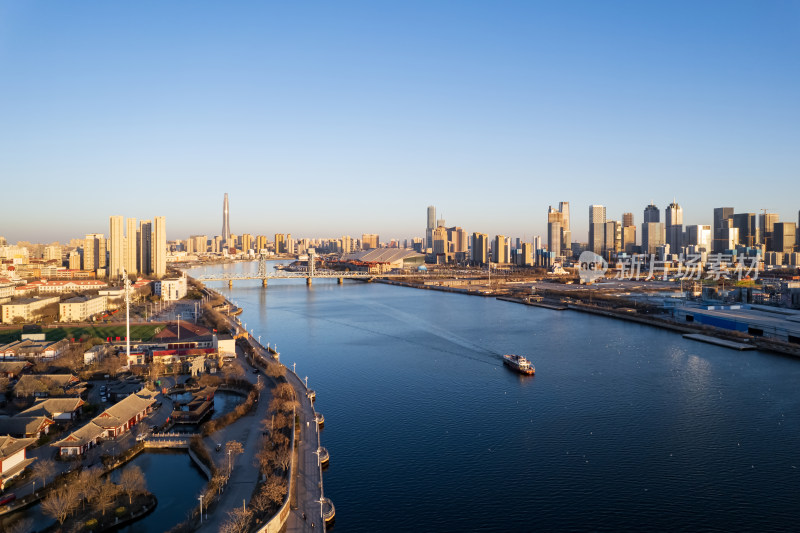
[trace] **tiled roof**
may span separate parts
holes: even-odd
[[[86,403],[80,398],[48,398],[46,399],[40,399],[35,402],[33,406],[19,413],[20,415],[24,414],[29,416],[33,416],[45,413],[51,416],[63,413],[73,412]]]
[[[10,436],[0,436],[0,460],[4,459],[16,453],[20,450],[34,443],[35,439],[27,438],[18,439]]]

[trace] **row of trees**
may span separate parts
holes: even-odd
[[[106,512],[112,508],[119,496],[126,495],[130,505],[135,496],[146,492],[146,484],[144,474],[138,466],[131,466],[124,469],[121,474],[118,483],[114,483],[108,475],[103,479],[103,471],[98,468],[90,468],[80,471],[75,479],[66,483],[50,491],[41,503],[43,512],[55,519],[61,524],[71,515],[80,508],[85,509],[87,503],[104,517]]]

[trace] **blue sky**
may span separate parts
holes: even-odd
[[[377,232],[383,239],[422,236],[427,206],[433,204],[448,223],[472,231],[528,238],[545,234],[547,206],[565,200],[571,203],[574,240],[585,240],[589,204],[605,204],[610,219],[631,210],[637,224],[651,199],[662,209],[675,197],[683,207],[685,224],[711,223],[712,208],[723,205],[758,214],[764,208],[796,222],[800,197],[800,2],[509,2],[443,1],[365,2],[49,2],[0,0],[0,234],[11,240],[63,241],[91,232],[108,232],[109,214],[143,218],[166,215],[169,239],[220,232],[223,193],[230,194],[232,232],[324,237]]]

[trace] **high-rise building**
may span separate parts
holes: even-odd
[[[106,268],[106,240],[104,234],[95,233],[93,234],[87,234],[84,242],[83,251],[83,269],[87,270],[95,271]]]
[[[69,264],[68,268],[71,270],[81,270],[81,260],[80,253],[76,250],[69,252]]]
[[[362,234],[362,250],[375,249],[380,247],[379,235],[378,234]]]
[[[660,222],[660,213],[658,208],[652,202],[644,209],[644,220],[643,218],[644,223]]]
[[[622,218],[622,223],[623,227],[635,226],[634,225],[634,217],[633,213],[627,212],[629,213],[623,213]]]
[[[109,248],[109,267],[108,276],[112,279],[120,278],[122,276],[125,256],[125,244],[124,237],[123,216],[110,216],[110,228],[108,244]]]
[[[287,253],[286,236],[283,234],[275,234],[274,239],[274,248],[275,254],[283,254]]]
[[[701,251],[711,252],[712,240],[712,231],[710,225],[690,225],[685,227],[685,233],[684,246],[695,246]]]
[[[655,254],[658,252],[658,248],[666,243],[665,227],[664,223],[656,222],[646,222],[642,224],[642,239],[641,252],[647,254]]]
[[[166,275],[166,257],[167,247],[165,221],[165,217],[158,216],[153,219],[151,262],[151,271],[154,277],[161,278]]]
[[[488,234],[480,233],[475,232],[472,236],[471,261],[476,265],[484,265],[488,263]]]
[[[765,245],[767,250],[770,250],[772,246],[772,236],[774,224],[779,222],[779,215],[774,213],[767,213],[765,212],[759,215],[759,243]]]
[[[449,255],[449,251],[447,231],[443,226],[438,226],[433,231],[433,254],[437,256],[443,255],[446,263]]]
[[[125,248],[125,270],[129,275],[138,273],[138,257],[137,226],[135,218],[126,218],[126,225]]]
[[[246,253],[249,250],[253,248],[253,235],[245,233],[241,235],[241,250]]]
[[[674,201],[665,209],[666,233],[666,243],[670,245],[670,252],[677,253],[683,245],[683,215],[681,206]]]
[[[231,232],[229,222],[229,204],[228,193],[224,193],[223,210],[223,218],[221,238],[222,242],[225,247],[230,246],[230,242]]]
[[[605,206],[599,205],[591,205],[589,208],[589,237],[588,246],[591,251],[597,254],[602,254],[605,246],[605,234],[606,212]]]
[[[426,248],[433,248],[433,231],[436,226],[436,210],[435,206],[428,206],[427,211],[426,234]]]
[[[149,220],[142,220],[139,224],[139,228],[137,233],[136,242],[138,249],[138,272],[145,274],[152,274],[152,222]]]
[[[734,208],[730,207],[722,207],[720,208],[715,208],[713,212],[713,244],[712,242],[713,253],[721,253],[730,248],[726,247],[730,240],[730,236],[726,230],[731,227]]]
[[[560,255],[563,247],[562,237],[563,237],[563,223],[564,214],[550,206],[548,212],[548,251],[556,253],[556,256]]]
[[[633,224],[628,226],[623,226],[622,231],[622,249],[627,253],[631,254],[635,252],[636,246],[636,228]]]
[[[262,250],[266,249],[267,245],[267,240],[266,236],[262,235],[257,235],[255,241],[255,249],[256,253],[261,253]]]
[[[774,224],[773,229],[773,248],[769,251],[781,252],[787,254],[792,253],[797,243],[796,240],[796,224],[792,222],[779,222]]]
[[[604,236],[603,253],[606,255],[621,251],[622,247],[622,226],[620,221],[607,221],[604,225]]]
[[[756,216],[754,213],[739,213],[733,215],[733,226],[739,230],[739,244],[749,247],[755,246],[757,239]]]
[[[562,215],[561,240],[561,252],[565,255],[571,255],[571,237],[570,214],[569,202],[561,201],[563,202],[559,202],[559,211]]]

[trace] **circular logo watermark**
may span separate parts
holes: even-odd
[[[583,251],[579,258],[579,266],[578,271],[580,279],[582,283],[592,283],[597,280],[604,277],[608,267],[607,261],[602,256],[590,251]]]

